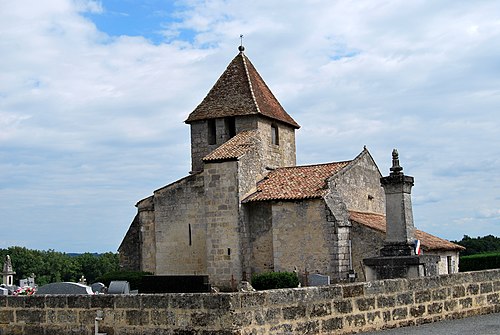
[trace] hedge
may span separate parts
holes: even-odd
[[[460,257],[459,264],[459,268],[460,272],[475,271],[500,268],[500,253],[496,252],[497,253],[486,253]]]
[[[290,272],[265,272],[267,273],[256,274],[252,276],[251,282],[253,287],[257,290],[275,289],[284,288],[289,288],[298,287],[299,283],[299,280],[296,273]]]

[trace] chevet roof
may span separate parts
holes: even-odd
[[[295,128],[300,127],[292,117],[285,111],[266,84],[250,61],[241,51],[231,62],[204,99],[189,116],[185,122],[188,123],[195,121],[232,116],[253,115],[259,114],[285,123]]]
[[[272,171],[261,181],[257,185],[257,191],[247,197],[243,202],[278,200],[292,200],[318,198],[323,197],[327,191],[327,179],[349,164],[351,161],[339,162],[315,165],[278,168]]]
[[[431,250],[464,250],[465,248],[461,246],[427,233],[419,230],[415,228],[415,238],[420,240],[422,245],[424,249]],[[386,219],[384,215],[373,213],[360,212],[350,211],[350,220],[358,223],[373,229],[381,232],[386,233]]]
[[[213,161],[229,160],[236,159],[248,152],[255,142],[256,130],[252,130],[239,133],[228,141],[223,144],[202,159],[206,162]]]

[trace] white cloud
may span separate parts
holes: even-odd
[[[135,202],[160,187],[186,174],[189,169],[189,132],[183,121],[202,99],[237,51],[239,34],[243,34],[247,54],[287,111],[303,126],[298,133],[298,162],[308,163],[352,159],[367,145],[384,173],[388,172],[392,147],[398,147],[405,172],[417,178],[414,192],[416,225],[420,228],[445,237],[458,238],[476,225],[456,223],[477,217],[480,211],[500,207],[498,192],[490,186],[500,182],[498,167],[500,84],[500,22],[497,17],[500,7],[496,1],[473,2],[339,1],[295,1],[275,3],[267,1],[188,1],[180,3],[176,23],[164,22],[166,42],[154,45],[146,37],[111,37],[99,30],[83,13],[104,13],[106,9],[100,1],[17,1],[13,4],[0,0],[0,50],[2,54],[0,90],[0,170],[8,181],[0,183],[0,208],[9,222],[16,222],[40,231],[40,239],[25,242],[39,248],[54,248],[48,243],[58,243],[63,251],[111,250],[117,247],[133,215]],[[99,228],[100,238],[91,239],[83,229],[68,236],[66,244],[50,236],[45,226],[61,228],[73,225]],[[499,236],[498,217],[485,217],[480,221]],[[69,250],[82,238],[79,250]]]

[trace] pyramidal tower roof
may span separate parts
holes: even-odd
[[[273,94],[248,58],[247,58],[240,46],[240,52],[231,62],[204,99],[189,116],[185,122],[190,123],[195,121],[233,116],[254,115],[260,115],[274,119],[285,123],[297,129],[301,127],[296,122],[283,108]]]

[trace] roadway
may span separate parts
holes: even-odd
[[[495,314],[480,315],[461,319],[441,321],[417,326],[398,328],[388,330],[363,333],[363,335],[500,335],[500,313],[493,313]]]

